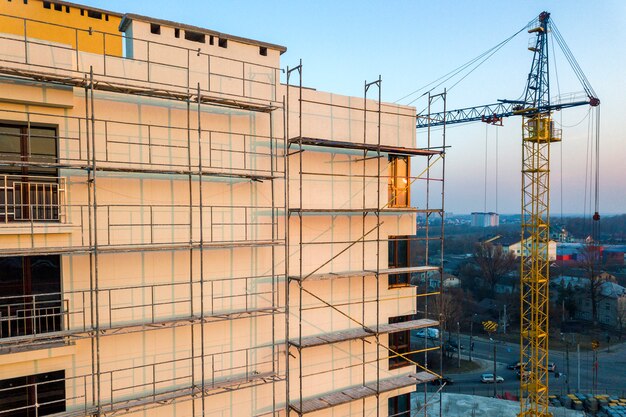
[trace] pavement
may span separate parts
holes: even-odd
[[[457,417],[461,416],[484,417],[516,417],[520,410],[519,402],[461,394],[442,393],[441,397],[441,403],[439,395],[432,395],[428,398],[428,403],[424,415],[437,415],[441,409],[441,417]],[[423,415],[424,393],[414,393],[411,397],[411,409],[416,410],[415,414],[411,413],[412,416]],[[562,407],[556,408],[550,407],[553,417],[582,417],[584,414],[580,411],[569,410]]]

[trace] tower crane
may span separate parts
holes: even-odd
[[[600,102],[560,34],[550,19],[550,13],[543,11],[528,31],[536,36],[527,49],[533,52],[533,59],[522,100],[499,100],[499,103],[417,116],[417,129],[443,125],[479,121],[494,124],[501,124],[503,118],[518,115],[522,117],[522,173],[521,242],[527,250],[521,250],[520,275],[521,318],[520,337],[520,417],[542,417],[551,416],[548,407],[549,263],[548,250],[549,238],[550,144],[561,140],[561,132],[553,127],[552,112],[566,108],[586,105],[597,107]],[[548,49],[548,37],[550,33],[556,40],[583,86],[586,96],[584,100],[551,103],[550,96]],[[600,215],[596,212],[593,220],[598,220]]]

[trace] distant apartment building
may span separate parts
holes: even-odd
[[[523,245],[521,241],[515,240],[510,240],[504,239],[498,242],[502,245],[504,251],[507,251],[514,254],[517,257],[521,257],[523,253],[525,256],[529,256],[530,250],[530,240],[525,240]],[[553,261],[557,260],[557,242],[550,240],[548,243],[548,260]]]
[[[417,213],[444,217],[431,200],[424,208],[411,207],[411,163],[435,168],[445,146],[429,149],[416,143],[415,108],[379,102],[380,79],[366,86],[364,97],[346,97],[302,87],[302,65],[287,69],[288,84],[280,84],[285,47],[165,20],[106,11],[63,1],[1,1],[0,6],[0,370],[0,416],[86,415],[189,416],[409,415],[409,393],[438,375],[412,359],[411,353],[437,355],[436,348],[412,345],[409,331],[439,325],[428,309],[427,297],[410,284],[411,275],[440,270],[437,266],[411,264]],[[444,180],[431,173],[418,179]]]
[[[492,212],[471,212],[471,227],[495,227],[499,225],[499,214]]]

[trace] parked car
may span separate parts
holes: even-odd
[[[491,373],[481,374],[481,382],[484,383],[494,383],[494,375]],[[504,382],[504,378],[500,376],[497,376],[496,379],[496,383],[500,383]]]
[[[459,346],[456,342],[456,340],[449,340],[445,343],[445,347],[447,351],[448,350],[452,352],[455,352],[459,350]],[[461,350],[465,349],[465,347],[461,342]]]
[[[507,369],[512,370],[519,370],[521,366],[521,362],[518,362],[514,363],[507,365]]]
[[[415,332],[415,336],[418,337],[433,339],[439,339],[439,330],[435,328],[427,328],[425,329],[420,329]]]
[[[443,385],[444,383],[447,385],[451,385],[454,383],[453,379],[445,376],[441,377],[443,378],[438,378],[431,381],[431,384],[434,385]]]

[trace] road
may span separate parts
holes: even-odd
[[[618,345],[611,346],[608,353],[606,348],[598,350],[598,392],[622,396],[626,396],[626,342]],[[446,373],[454,379],[454,385],[445,388],[450,392],[473,393],[481,395],[490,395],[493,391],[493,385],[480,383],[480,374],[493,372],[493,343],[488,339],[481,337],[474,337],[474,347],[473,356],[483,365],[481,369],[471,373],[460,374]],[[550,393],[559,395],[568,392],[567,385],[569,380],[570,392],[577,392],[579,387],[582,392],[592,392],[593,353],[589,351],[580,352],[580,379],[578,373],[578,358],[575,345],[569,353],[569,379],[566,374],[557,379],[554,373],[550,373],[549,382]],[[519,387],[519,382],[516,377],[516,371],[506,369],[507,365],[519,361],[519,344],[506,342],[496,342],[496,356],[497,362],[496,373],[504,378],[504,382],[497,385],[498,392],[507,391],[517,394]],[[567,374],[566,352],[551,350],[549,361],[556,364],[556,372]],[[461,335],[461,344],[466,348],[460,352],[462,359],[468,359],[469,335]]]

